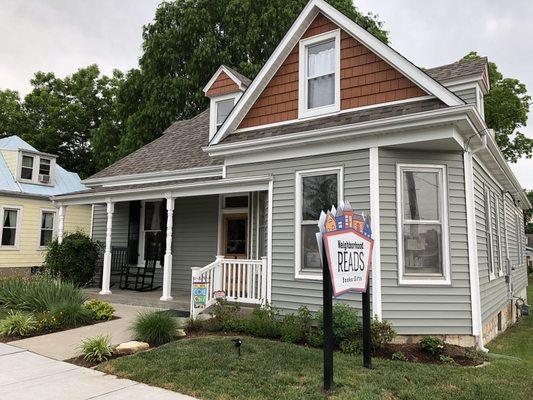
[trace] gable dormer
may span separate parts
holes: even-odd
[[[250,80],[234,70],[222,64],[212,77],[203,90],[205,94],[210,100],[210,117],[209,140],[212,138],[218,129],[223,123],[242,94],[250,84]]]
[[[16,173],[17,181],[21,183],[26,183],[50,186],[54,186],[54,180],[56,161],[56,156],[51,154],[21,149],[18,152]]]

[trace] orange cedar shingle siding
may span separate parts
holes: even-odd
[[[206,96],[209,97],[226,94],[238,92],[240,89],[238,85],[224,72],[221,72],[217,78],[207,92],[206,91]]]
[[[341,31],[341,69],[340,84],[341,110],[405,99],[426,95],[426,93],[344,31]],[[239,128],[244,128],[290,120],[298,119],[299,44],[297,43],[242,121]],[[302,37],[302,39],[339,28],[333,22],[320,13],[311,24]]]

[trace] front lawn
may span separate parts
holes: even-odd
[[[292,344],[248,337],[243,337],[242,356],[238,357],[230,337],[208,336],[177,341],[147,352],[110,361],[99,366],[101,371],[205,399],[321,399],[325,397],[322,391],[322,350]],[[374,370],[363,370],[361,357],[335,353],[335,388],[329,398],[334,399],[531,399],[533,384],[533,318],[529,317],[489,345],[491,351],[519,357],[523,360],[491,358],[490,365],[478,368],[410,363],[380,359],[374,359]],[[533,298],[532,285],[528,295]]]

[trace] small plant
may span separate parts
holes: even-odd
[[[141,341],[149,343],[150,345],[157,346],[164,344],[176,339],[178,326],[177,320],[173,317],[167,314],[156,311],[154,312],[147,312],[139,314],[132,327],[134,333],[135,339]]]
[[[482,360],[485,358],[483,354],[473,348],[472,348],[465,351],[464,356],[464,358],[471,361],[475,361]]]
[[[111,304],[105,301],[95,299],[85,302],[85,308],[89,310],[94,320],[111,320],[116,310]]]
[[[315,347],[319,347],[323,346],[323,339],[324,341],[323,335],[323,331],[315,327],[312,327],[309,332],[307,336],[307,342],[310,346]]]
[[[211,307],[210,315],[212,316],[212,320],[210,321],[209,326],[210,330],[215,331],[231,331],[233,327],[233,320],[236,319],[240,310],[240,303],[231,304],[225,299],[217,299],[216,303]]]
[[[92,313],[86,308],[82,304],[76,303],[64,302],[57,305],[53,306],[52,313],[56,318],[58,320],[61,327],[75,327],[85,325],[92,321]]]
[[[278,319],[278,311],[267,305],[261,308],[257,308],[253,310],[252,314],[248,320],[246,325],[246,332],[253,336],[272,339],[280,337],[280,323]]]
[[[284,316],[281,323],[280,329],[281,337],[282,341],[290,343],[299,343],[305,339],[305,334],[300,323],[298,316],[291,314]]]
[[[357,355],[362,354],[363,350],[363,346],[362,341],[360,338],[352,338],[341,342],[340,347],[341,352],[346,353],[344,354]]]
[[[54,331],[60,328],[60,322],[58,318],[50,311],[46,311],[37,315],[37,319],[38,331],[43,332],[49,332]]]
[[[4,319],[0,321],[0,335],[9,336],[26,336],[37,329],[37,321],[32,314],[26,313],[19,311],[11,311]]]
[[[433,355],[436,355],[441,353],[444,348],[444,342],[438,338],[429,336],[426,336],[420,340],[420,344],[419,344],[421,349]]]
[[[439,361],[444,364],[454,364],[455,362],[453,358],[452,357],[441,354],[439,357]]]
[[[204,321],[200,320],[201,319],[188,318],[186,321],[184,329],[187,334],[198,332],[202,330],[205,326]]]
[[[97,362],[99,363],[107,360],[112,357],[114,353],[114,349],[111,345],[111,339],[109,335],[104,336],[100,335],[94,337],[83,339],[78,348],[79,353],[83,356],[84,359],[90,362]]]
[[[332,308],[333,326],[333,336],[335,345],[339,346],[343,341],[348,340],[356,336],[358,331],[360,330],[360,325],[358,319],[357,310],[343,303],[334,303]],[[319,330],[323,333],[323,311],[320,309],[317,313],[316,317]]]
[[[392,327],[390,323],[386,321],[380,321],[376,319],[371,321],[371,340],[372,350],[374,351],[383,349],[387,344],[391,343],[396,335],[396,331]]]
[[[395,361],[401,361],[405,362],[408,361],[407,358],[404,353],[400,351],[397,351],[392,354],[391,359]]]

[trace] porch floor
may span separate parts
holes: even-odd
[[[149,292],[139,292],[128,290],[123,290],[111,287],[111,295],[99,295],[100,288],[88,288],[84,289],[84,292],[88,298],[104,300],[113,303],[140,306],[157,308],[162,309],[171,309],[189,313],[190,309],[190,293],[180,292],[172,293],[173,301],[160,301],[161,290],[156,290]]]

